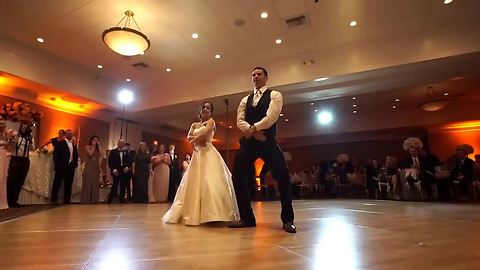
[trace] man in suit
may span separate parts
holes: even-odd
[[[125,197],[127,190],[127,185],[130,179],[130,174],[132,162],[132,158],[129,152],[125,147],[125,142],[120,138],[117,143],[117,148],[111,150],[110,154],[108,158],[108,165],[111,171],[111,174],[113,178],[113,183],[109,194],[107,199],[107,203],[110,204],[117,195],[118,189],[119,184],[120,188],[119,200],[121,203],[125,203]]]
[[[427,199],[432,199],[433,192],[432,185],[435,184],[435,166],[439,166],[439,161],[437,157],[423,149],[423,144],[420,139],[415,137],[407,138],[404,143],[403,148],[409,152],[410,156],[404,160],[401,164],[400,168],[415,168],[419,173],[418,177],[421,182],[422,190],[426,193]]]
[[[268,77],[268,73],[265,68],[259,67],[255,67],[252,71],[252,82],[254,86],[254,92],[243,98],[240,103],[237,112],[237,126],[244,135],[240,141],[240,148],[237,153],[234,162],[232,178],[235,189],[240,215],[240,221],[229,224],[229,228],[256,227],[256,221],[251,206],[248,189],[249,169],[257,158],[261,158],[270,169],[273,177],[278,181],[278,185],[282,206],[281,217],[284,231],[291,233],[296,233],[296,227],[293,222],[294,216],[289,172],[282,152],[276,141],[276,123],[281,112],[283,104],[283,98],[280,92],[269,90],[266,85]]]
[[[181,178],[180,180],[181,174],[179,160],[177,155],[175,152],[175,143],[174,145],[173,143],[169,145],[169,153],[171,160],[171,162],[169,166],[170,170],[169,179],[169,185],[168,200],[172,202],[176,194]]]
[[[72,186],[76,168],[77,168],[78,164],[78,151],[77,144],[73,140],[73,134],[72,130],[68,129],[65,132],[65,139],[61,138],[55,141],[54,151],[53,156],[55,168],[55,175],[52,188],[51,201],[52,203],[56,203],[58,199],[58,193],[63,181],[64,183],[64,197],[63,199],[65,204],[70,203],[71,199]]]
[[[454,183],[458,183],[460,191],[460,196],[465,196],[465,197],[469,195],[469,190],[473,182],[474,178],[474,161],[466,156],[474,151],[469,145],[458,145],[456,151],[456,156],[455,165],[451,173],[452,180]]]
[[[132,192],[131,188],[132,184],[131,186],[133,176],[132,172],[130,169],[129,175],[129,179],[127,182],[126,187],[127,197],[127,201],[131,201]],[[128,152],[133,163],[136,151],[131,149],[131,146],[129,142],[126,142],[125,145],[125,151]]]

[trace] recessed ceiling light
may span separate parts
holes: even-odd
[[[230,124],[229,128],[231,129],[232,127]]]
[[[314,102],[311,102],[310,105],[313,106],[314,104]]]
[[[448,96],[450,94],[447,92],[443,94],[445,95],[443,96]]]
[[[446,5],[451,3],[454,1],[452,0],[444,0],[444,4],[446,4]]]
[[[357,107],[357,105],[355,104],[351,105],[354,107]]]
[[[192,38],[197,39],[198,39],[199,36],[198,33],[193,33],[192,36]]]
[[[356,97],[352,97],[352,100],[356,100]]]
[[[397,98],[396,100],[395,98],[395,102],[399,102],[401,100]]]
[[[396,109],[398,107],[394,105],[393,107],[392,105],[392,109]]]
[[[131,82],[131,79],[129,78],[126,79],[127,82]]]
[[[353,27],[357,25],[357,21],[354,20],[350,22],[350,26]]]
[[[276,44],[281,44],[282,42],[282,40],[280,39],[276,39],[275,43],[276,41]]]
[[[316,112],[318,112],[318,109],[313,110]]]
[[[290,120],[287,118],[286,117],[285,122],[288,122]]]
[[[218,54],[216,55],[215,56],[216,59],[220,59],[222,57]]]
[[[321,77],[323,78],[318,78],[313,81],[323,81],[328,79],[328,77]]]
[[[173,70],[170,68],[166,68],[166,72],[171,72]]]
[[[280,117],[283,117],[285,115],[282,113],[280,113]]]
[[[99,64],[98,66],[97,64],[97,67],[98,69],[102,69],[103,67],[103,66]]]
[[[351,113],[356,114],[357,112],[357,110],[355,110]]]
[[[45,41],[43,38],[39,37],[35,40],[37,40],[37,42],[42,43]]]
[[[260,15],[261,18],[264,19],[268,18],[268,16],[269,16],[267,12],[262,12]]]

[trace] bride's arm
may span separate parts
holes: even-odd
[[[196,130],[195,131],[194,137],[191,142],[192,143],[196,143],[206,138],[211,131],[213,131],[215,124],[213,119],[212,118],[206,122],[205,125]]]
[[[193,133],[197,124],[199,123],[196,122],[192,123],[192,124],[189,131],[187,135],[187,139],[190,143],[194,138]]]

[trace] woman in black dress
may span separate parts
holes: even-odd
[[[145,142],[141,142],[138,146],[134,159],[132,167],[133,179],[133,192],[132,201],[135,203],[148,203],[148,182],[151,171],[151,156],[147,149],[147,146]]]

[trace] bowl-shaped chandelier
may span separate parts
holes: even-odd
[[[119,23],[114,27],[109,28],[104,31],[102,35],[102,39],[107,46],[115,52],[121,55],[128,56],[133,56],[137,55],[142,54],[150,47],[150,42],[147,36],[141,32],[139,27],[137,23],[134,18],[134,13],[128,9],[124,14],[126,14]],[[131,28],[131,21],[134,22],[138,30]],[[125,20],[123,27],[119,25]]]

